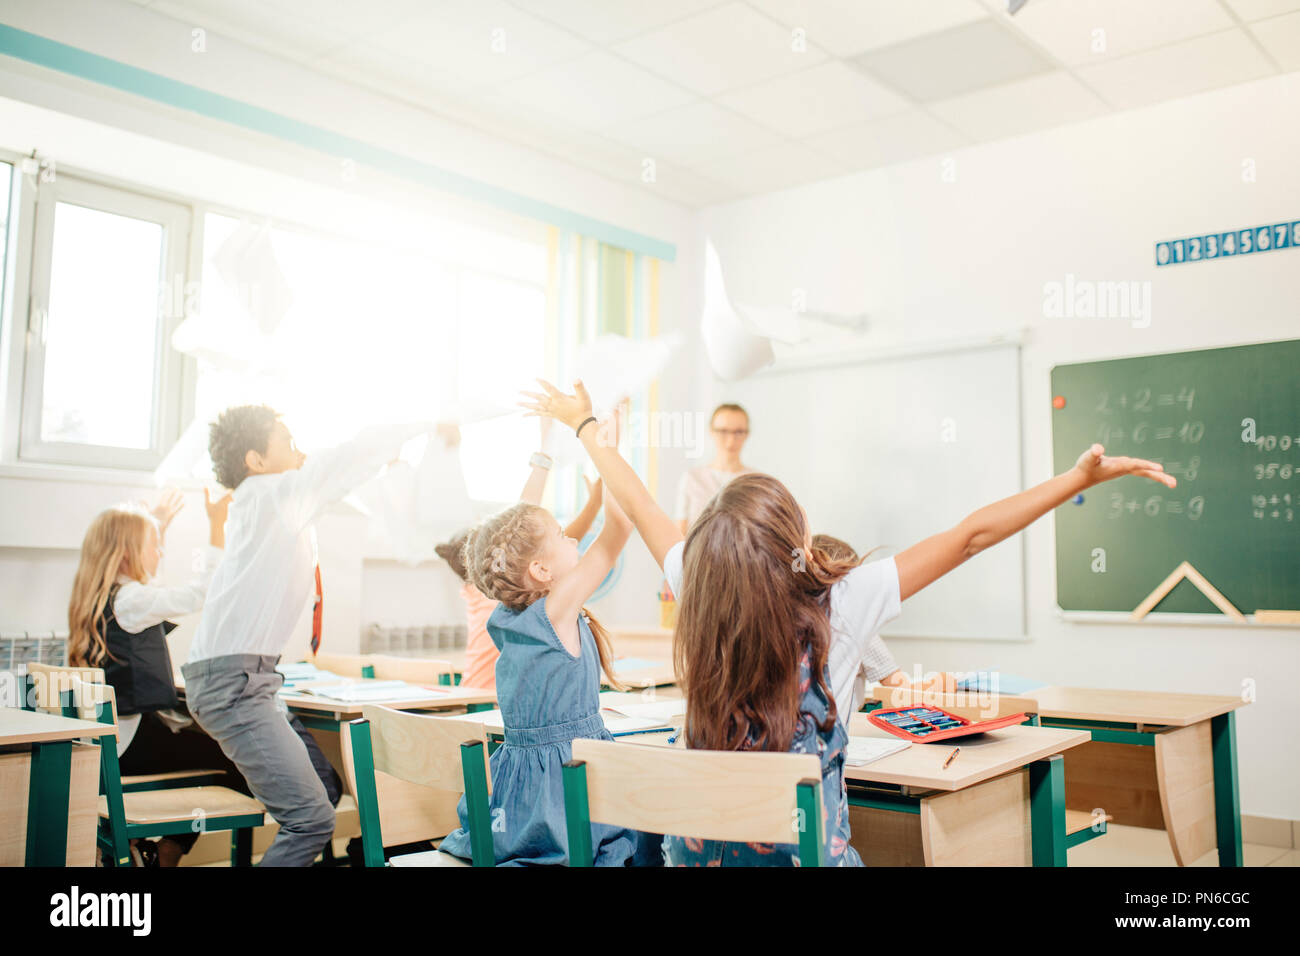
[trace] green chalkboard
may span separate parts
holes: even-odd
[[[1185,559],[1244,614],[1263,609],[1300,609],[1300,339],[1253,345],[1056,366],[1051,376],[1054,460],[1057,472],[1067,469],[1092,442],[1102,442],[1108,454],[1136,456],[1158,461],[1179,480],[1174,490],[1129,476],[1087,490],[1081,500],[1056,509],[1057,604],[1065,611],[1131,611]],[[1183,580],[1152,613],[1220,613],[1190,581]]]

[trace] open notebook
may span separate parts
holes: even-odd
[[[912,745],[908,741],[876,737],[860,737],[850,736],[845,755],[845,763],[849,766],[862,766],[907,749]]]

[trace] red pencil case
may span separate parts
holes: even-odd
[[[910,706],[872,712],[869,716],[870,722],[893,735],[912,742],[931,742],[980,733],[1022,723],[1026,720],[1026,713],[1018,713],[985,721],[973,721],[937,708],[921,706]]]

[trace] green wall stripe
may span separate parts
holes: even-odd
[[[517,193],[219,94],[53,40],[0,23],[0,53],[170,106],[290,142],[325,154],[354,161],[430,187],[589,236],[609,244],[671,262],[675,260],[675,245]]]

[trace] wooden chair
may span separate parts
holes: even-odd
[[[451,683],[451,675],[456,671],[454,666],[450,661],[435,659],[407,658],[384,655],[371,655],[369,661],[373,671],[369,676],[382,680],[402,680],[413,684],[426,686],[441,684],[446,685]]]
[[[320,653],[311,658],[309,662],[313,664],[319,669],[333,673],[341,677],[358,678],[374,676],[363,672],[370,666],[370,657],[366,655],[349,655],[330,653]]]
[[[68,716],[62,702],[67,691],[71,690],[73,678],[92,684],[105,684],[103,668],[46,665],[32,662],[28,664],[35,709]],[[165,789],[177,787],[219,785],[225,780],[224,772],[215,768],[173,771],[153,774],[123,776],[121,780],[123,793]]]
[[[495,865],[488,800],[489,784],[485,763],[486,733],[482,723],[400,711],[377,705],[363,706],[363,717],[349,722],[342,739],[344,771],[356,797],[361,826],[365,866],[385,866],[384,848],[441,836],[460,823],[453,812],[462,789],[468,805],[473,866]],[[392,857],[387,864],[393,866],[465,866],[461,859],[437,850]],[[451,804],[453,827],[440,826],[438,821],[449,821],[445,809]],[[403,787],[385,786],[385,777],[390,785],[394,777]]]
[[[817,756],[806,754],[690,750],[579,738],[572,742],[573,759],[564,765],[563,773],[570,865],[588,867],[594,863],[591,822],[683,837],[739,842],[798,843],[800,866],[823,866],[825,822],[821,790],[821,767]]]
[[[151,790],[147,792],[124,792],[115,746],[101,747],[101,796],[99,804],[99,844],[104,850],[105,863],[111,865],[131,865],[129,840],[139,838],[152,838],[193,832],[194,821],[199,820],[204,831],[230,830],[232,834],[232,865],[250,865],[253,829],[265,823],[265,808],[257,800],[225,787],[193,786]],[[107,723],[116,723],[115,691],[110,685],[90,683],[72,675],[70,689],[64,693],[65,715]]]

